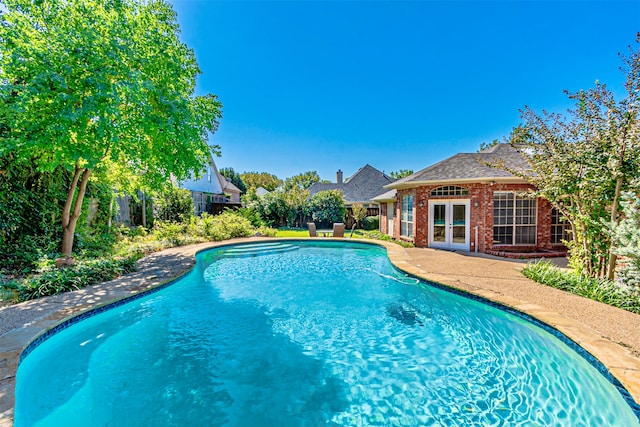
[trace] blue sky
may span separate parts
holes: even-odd
[[[335,180],[335,171],[341,168],[348,177],[366,163],[386,172],[409,168],[416,171],[459,152],[476,152],[481,143],[504,138],[519,121],[519,110],[527,105],[537,110],[562,111],[572,106],[562,90],[574,91],[591,88],[596,80],[607,84],[620,98],[624,94],[618,52],[626,52],[640,28],[640,1],[574,1],[468,1],[257,1],[169,0],[178,14],[182,40],[194,50],[202,72],[198,82],[198,93],[216,93],[224,105],[224,115],[219,130],[211,136],[210,143],[221,145],[222,156],[216,160],[217,167],[233,167],[237,172],[265,171],[283,178],[315,169],[323,179]]]

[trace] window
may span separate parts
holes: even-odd
[[[561,213],[557,209],[553,208],[552,210],[551,233],[551,244],[560,244],[564,241],[570,240],[569,234],[570,224],[563,218]]]
[[[432,190],[431,190],[430,194],[433,198],[433,196],[457,196],[468,195],[468,190],[465,188],[457,186],[441,186],[443,187],[438,187]]]
[[[400,232],[401,236],[412,238],[413,236],[413,195],[402,195],[401,218],[401,228]]]
[[[493,239],[496,244],[516,245],[521,244],[536,244],[536,210],[537,212],[536,200],[525,195],[512,192],[494,192],[494,234]]]

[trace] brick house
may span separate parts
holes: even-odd
[[[529,196],[534,187],[525,180],[491,165],[500,160],[513,169],[529,168],[526,159],[508,144],[497,144],[479,153],[460,153],[386,186],[389,191],[373,198],[380,204],[380,231],[395,238],[411,241],[418,247],[429,247],[470,251],[497,254],[545,252],[563,254],[565,250],[562,240],[567,238],[567,228],[559,215],[547,200]]]

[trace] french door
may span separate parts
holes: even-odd
[[[429,200],[429,246],[437,248],[468,250],[470,241],[469,234],[470,227],[469,214],[469,208],[470,204],[469,200]]]

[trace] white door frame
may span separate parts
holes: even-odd
[[[387,235],[393,237],[394,227],[394,214],[395,210],[394,206],[394,202],[390,202],[388,203],[387,204]]]
[[[470,199],[437,199],[428,201],[429,213],[429,237],[429,247],[461,250],[470,251]],[[455,243],[452,241],[453,231],[453,205],[465,205],[465,243]],[[445,242],[434,242],[434,205],[446,205],[445,238]]]

